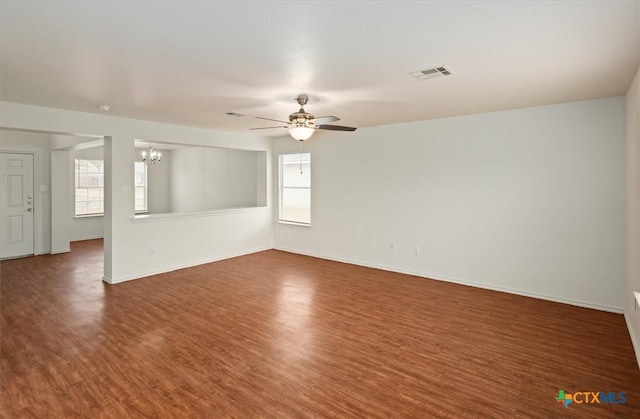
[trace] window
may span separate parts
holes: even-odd
[[[311,220],[310,213],[311,194],[310,157],[310,153],[302,153],[298,154],[279,155],[280,191],[279,220],[281,221],[309,225]]]
[[[143,162],[135,162],[134,178],[135,196],[135,212],[138,213],[143,212],[147,212],[147,165]]]
[[[75,159],[75,216],[79,216],[104,215],[104,160],[95,160]],[[134,178],[135,196],[135,212],[147,212],[147,166],[141,162],[135,162]]]
[[[103,204],[104,178],[104,162],[101,160],[91,160],[75,159],[75,216],[96,215],[103,214],[104,210]]]

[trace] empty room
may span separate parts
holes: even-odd
[[[640,417],[640,1],[158,1],[26,1],[0,0],[0,418],[104,418],[443,418]]]

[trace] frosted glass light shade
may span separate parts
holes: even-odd
[[[312,136],[314,132],[314,128],[307,127],[301,126],[303,127],[293,127],[289,128],[289,134],[295,139],[299,141],[304,141],[308,139]]]

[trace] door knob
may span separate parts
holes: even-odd
[[[28,209],[25,211],[30,212],[32,211],[32,208],[26,208]]]

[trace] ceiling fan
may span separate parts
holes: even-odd
[[[339,131],[355,131],[357,128],[337,125],[330,125],[329,123],[340,120],[338,117],[332,116],[315,117],[304,110],[304,106],[307,104],[309,99],[307,95],[299,95],[295,100],[300,106],[299,110],[289,115],[289,122],[261,117],[255,117],[258,119],[279,122],[287,125],[269,127],[251,128],[253,130],[279,128],[286,128],[291,136],[298,141],[302,142],[308,139],[312,136],[316,129]]]

